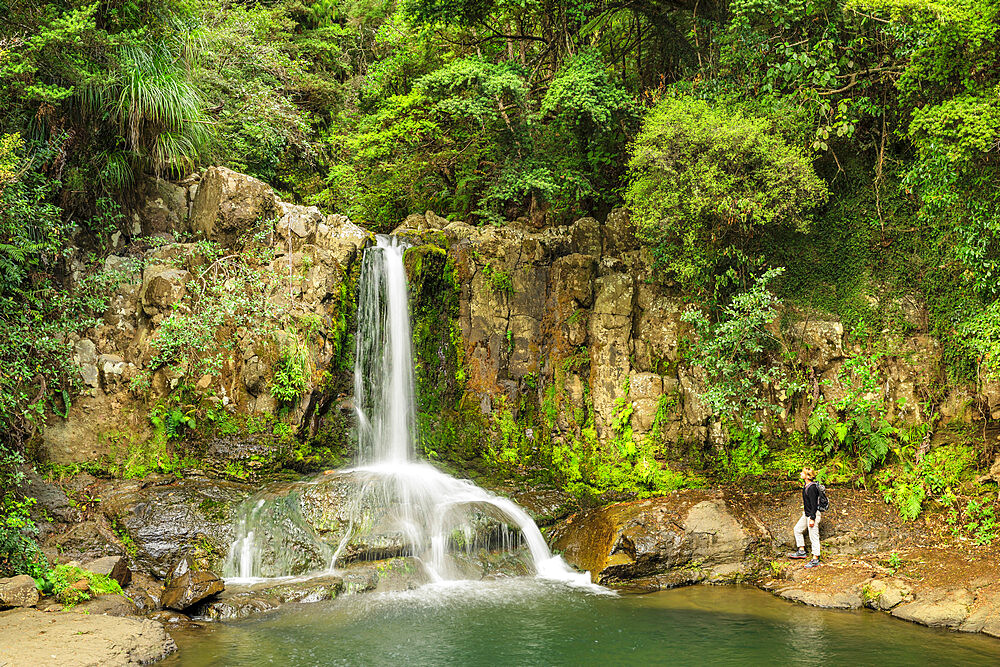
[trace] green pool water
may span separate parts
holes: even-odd
[[[645,595],[604,595],[528,578],[503,581],[430,585],[414,591],[346,596],[330,602],[296,606],[253,620],[215,624],[176,636],[180,651],[163,664],[193,666],[226,665],[796,665],[973,665],[1000,664],[1000,641],[991,638],[924,628],[874,612],[823,610],[789,603],[752,588],[699,586]]]

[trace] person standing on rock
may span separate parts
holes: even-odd
[[[804,483],[802,495],[803,501],[803,514],[794,527],[794,536],[798,551],[787,554],[790,558],[805,559],[807,555],[803,533],[808,531],[810,539],[812,552],[812,558],[804,567],[817,567],[820,563],[820,548],[819,527],[821,519],[821,514],[818,510],[820,491],[819,485],[815,482],[816,474],[812,468],[806,467],[800,471],[800,478]]]

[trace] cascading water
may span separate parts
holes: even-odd
[[[252,581],[258,579],[285,575],[306,570],[314,563],[327,563],[331,561],[333,550],[319,538],[303,516],[300,505],[302,483],[285,489],[281,494],[260,493],[242,506],[237,514],[236,536],[223,567],[223,573],[228,578]]]
[[[363,257],[359,284],[354,385],[356,410],[359,422],[359,450],[361,463],[400,464],[413,460],[415,427],[413,365],[411,351],[411,332],[408,311],[408,297],[403,257],[405,246],[394,238],[378,235],[375,247],[366,250]]]
[[[467,537],[475,531],[475,513],[484,514],[502,522],[512,522],[526,541],[537,574],[556,578],[577,577],[559,558],[553,558],[537,526],[517,504],[492,494],[466,480],[455,479],[424,463],[415,462],[415,401],[407,284],[403,259],[405,245],[393,237],[379,236],[375,247],[367,250],[362,263],[358,312],[358,328],[355,367],[355,402],[360,426],[359,443],[362,464],[354,470],[371,479],[356,500],[361,505],[368,495],[375,496],[375,504],[391,503],[396,511],[396,520],[415,556],[419,557],[434,579],[449,578],[456,570],[447,555],[456,534]],[[343,538],[333,562],[351,538],[353,527]]]
[[[536,575],[548,578],[589,585],[589,575],[571,570],[560,558],[552,556],[537,526],[520,507],[465,480],[456,479],[415,458],[416,427],[414,383],[407,287],[403,257],[406,246],[394,237],[378,236],[375,245],[364,252],[359,288],[355,367],[355,406],[359,428],[359,465],[338,473],[337,480],[350,480],[351,489],[344,507],[332,509],[343,528],[330,533],[338,537],[329,567],[340,565],[363,544],[368,554],[411,555],[422,563],[432,581],[467,578],[467,571],[455,556],[479,546],[509,548],[526,543]],[[266,498],[247,503],[224,572],[227,577],[254,577],[299,573],[261,567],[266,548],[261,548],[262,536],[279,526],[254,523],[254,516],[270,517]],[[282,525],[303,528],[308,525],[283,516]],[[324,486],[322,477],[303,485]],[[336,523],[329,517],[322,517],[319,523]]]

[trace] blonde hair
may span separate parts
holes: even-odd
[[[816,473],[814,469],[810,467],[803,467],[802,472],[808,480],[813,481],[816,479]]]

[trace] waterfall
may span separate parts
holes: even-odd
[[[342,525],[329,564],[332,569],[343,563],[346,555],[368,548],[368,553],[407,553],[419,561],[432,581],[466,578],[468,573],[457,557],[479,546],[511,549],[526,544],[537,576],[589,585],[589,574],[572,571],[560,558],[552,556],[538,528],[527,513],[510,500],[495,495],[466,480],[456,479],[417,459],[414,376],[407,286],[403,257],[407,246],[396,238],[382,235],[363,254],[359,286],[354,385],[359,442],[359,458],[356,467],[308,482],[320,490],[324,485],[349,483],[351,490],[347,502],[330,509],[334,518],[324,515],[322,523]],[[276,500],[251,499],[245,508],[228,558],[225,574],[230,577],[275,576],[259,567],[265,550],[261,548],[263,536],[282,526],[294,526],[301,535],[307,522],[293,521],[281,512],[282,522],[256,523],[254,517],[271,517],[277,512],[264,510]]]
[[[360,274],[354,377],[355,404],[359,422],[359,449],[362,463],[403,463],[414,459],[415,413],[415,398],[408,298],[403,256],[406,246],[395,238],[380,235],[376,239],[376,246],[365,251]]]

